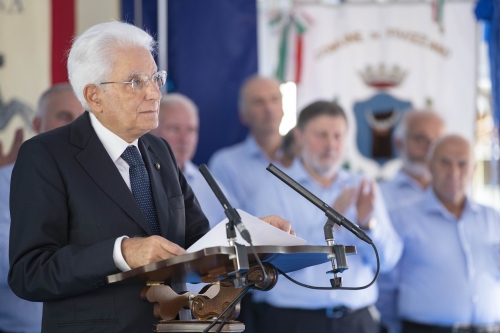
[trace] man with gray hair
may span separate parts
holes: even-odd
[[[168,142],[147,132],[158,126],[158,110],[161,97],[160,89],[166,82],[166,72],[158,70],[152,55],[156,43],[148,33],[132,25],[116,21],[96,25],[88,29],[73,42],[68,59],[68,74],[75,94],[87,111],[71,124],[27,140],[21,148],[12,174],[11,199],[10,271],[8,281],[15,294],[27,300],[44,302],[42,332],[144,332],[150,330],[155,322],[153,303],[144,302],[140,297],[142,285],[106,285],[107,276],[180,255],[209,230],[209,224],[193,192],[180,171]],[[271,216],[269,223],[290,229],[289,223]],[[184,282],[171,287],[178,292],[184,289]]]
[[[392,180],[381,182],[380,189],[384,198],[389,211],[407,203],[420,199],[424,194],[431,181],[431,175],[427,163],[427,156],[432,143],[443,134],[445,127],[444,120],[435,112],[428,110],[414,110],[406,112],[396,129],[394,135],[394,144],[400,155],[403,164],[401,168]],[[395,299],[397,299],[397,290],[393,288],[390,275],[382,273],[378,280],[380,295],[376,304],[381,314],[381,323],[385,329],[394,332],[398,325],[395,316]]]
[[[197,148],[199,129],[199,123],[198,108],[192,100],[185,96],[179,93],[170,93],[163,96],[160,102],[159,121],[158,127],[150,133],[165,139],[170,144],[178,165],[199,201],[203,211],[207,217],[211,225],[214,226],[225,218],[224,211],[222,207],[206,181],[199,171],[196,165],[191,162]],[[231,203],[237,207],[236,203]]]
[[[394,144],[399,153],[403,163],[403,166],[392,180],[380,183],[380,188],[389,210],[405,202],[411,201],[421,196],[431,181],[430,173],[426,161],[426,159],[431,143],[443,134],[445,129],[445,124],[443,120],[437,113],[427,110],[415,110],[406,112],[395,131]]]
[[[0,332],[40,332],[41,328],[42,308],[42,303],[28,302],[17,297],[8,286],[7,281],[9,266],[8,248],[9,246],[9,232],[11,223],[9,205],[10,184],[12,171],[14,165],[13,163],[4,167],[0,168],[0,300]],[[82,105],[79,103],[73,92],[70,84],[66,83],[54,85],[44,92],[39,100],[37,112],[33,121],[33,128],[38,133],[43,133],[70,123],[84,112]],[[25,313],[29,313],[28,317]]]
[[[475,333],[479,332],[500,333],[500,213],[492,208],[478,204],[467,193],[475,166],[472,147],[468,140],[459,135],[447,135],[437,140],[430,151],[429,166],[432,180],[422,197],[416,201],[397,207],[390,212],[391,219],[404,244],[404,248],[401,259],[391,275],[394,289],[399,291],[394,301],[395,313],[398,320],[402,322],[401,329],[403,333],[448,332]]]
[[[11,194],[11,212],[12,216],[9,283],[13,291],[21,298],[44,302],[42,332],[56,332],[70,330],[74,332],[94,332],[108,330],[123,332],[150,330],[154,322],[153,304],[144,302],[139,297],[142,286],[105,286],[106,276],[185,253],[184,247],[188,247],[209,230],[209,225],[191,189],[179,171],[170,148],[165,141],[146,133],[158,125],[158,108],[161,95],[159,88],[164,85],[166,73],[158,70],[151,53],[155,45],[153,38],[141,29],[122,22],[108,22],[91,27],[74,41],[68,57],[68,74],[76,96],[87,111],[71,124],[27,141],[21,147],[12,177]]]

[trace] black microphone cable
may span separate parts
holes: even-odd
[[[224,318],[224,320],[219,327],[217,332],[220,332],[225,322],[229,316],[229,315],[237,304],[246,294],[250,289],[250,286],[247,286],[242,293],[235,298],[221,313],[218,317],[214,319],[212,323],[202,332],[204,333],[208,333],[217,323],[222,317],[223,315],[227,314]]]
[[[369,287],[374,284],[379,275],[380,269],[380,261],[378,252],[374,244],[373,243],[369,244],[373,247],[376,257],[377,263],[377,267],[375,275],[372,281],[368,284],[364,286],[360,287],[324,287],[312,286],[299,282],[288,275],[284,272],[277,268],[276,268],[279,273],[292,282],[302,287],[317,290],[360,290],[365,289]]]

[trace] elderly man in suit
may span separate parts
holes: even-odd
[[[139,298],[142,285],[105,285],[106,276],[186,253],[184,249],[192,244],[209,230],[209,225],[194,194],[178,167],[171,149],[166,141],[147,133],[158,125],[158,109],[161,96],[159,88],[164,85],[166,73],[158,70],[151,53],[155,42],[151,36],[139,28],[119,21],[94,25],[76,39],[69,53],[68,64],[69,78],[77,97],[87,111],[71,124],[35,137],[22,145],[12,177],[10,206],[12,221],[10,241],[10,259],[9,284],[17,295],[28,300],[44,302],[42,332],[144,332],[150,330],[154,322],[153,305]],[[270,222],[286,230],[290,225],[278,219]]]

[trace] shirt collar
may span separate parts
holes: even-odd
[[[264,155],[261,149],[258,145],[253,135],[249,134],[245,140],[244,142],[244,146],[246,151],[249,155],[255,156],[259,156]]]
[[[437,197],[431,185],[425,190],[424,199],[424,209],[428,212],[438,212],[445,216],[451,216],[451,214],[445,207]],[[462,214],[468,211],[477,212],[479,208],[477,204],[469,198],[467,194],[464,209]]]
[[[127,142],[105,127],[95,116],[92,112],[89,112],[90,116],[91,124],[107,152],[113,161],[116,162],[121,156],[125,150],[128,146],[133,145],[139,149],[138,144],[138,139],[134,140],[131,144]]]
[[[312,177],[307,171],[304,166],[302,162],[300,157],[296,157],[287,172],[289,176],[299,183],[311,183],[320,186]],[[337,186],[341,186],[350,179],[349,174],[346,170],[340,169],[337,173],[333,182],[329,187]]]
[[[420,186],[416,181],[401,169],[397,172],[397,173],[394,178],[394,182],[400,187],[410,186],[419,191],[423,192],[425,189]]]
[[[275,161],[270,161],[268,157],[257,143],[253,135],[249,134],[245,140],[244,142],[244,146],[246,153],[250,156],[256,157],[260,157],[270,162],[275,163],[279,160],[282,154],[281,148],[277,151],[276,156],[277,160]]]

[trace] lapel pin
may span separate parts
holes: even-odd
[[[158,171],[160,169],[160,165],[161,164],[157,163],[156,162],[155,167]]]

